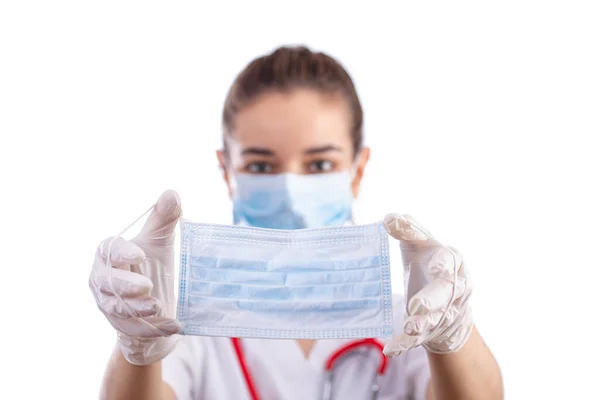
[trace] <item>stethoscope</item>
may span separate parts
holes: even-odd
[[[325,372],[325,376],[322,400],[331,400],[335,364],[341,359],[361,348],[368,347],[375,348],[381,356],[380,363],[374,380],[371,387],[371,400],[375,400],[379,397],[380,382],[387,369],[388,363],[388,359],[383,353],[384,346],[378,341],[374,339],[359,339],[346,344],[334,352],[327,360],[324,366]],[[241,342],[239,338],[231,338],[231,339],[251,400],[259,400],[258,392],[249,369],[241,346]]]

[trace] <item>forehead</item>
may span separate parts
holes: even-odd
[[[303,150],[309,148],[327,145],[335,145],[345,150],[352,151],[351,124],[351,118],[349,106],[343,97],[333,94],[322,93],[318,91],[309,89],[297,89],[289,92],[271,92],[260,95],[257,99],[240,111],[236,117],[234,133],[228,138],[228,144],[235,148],[258,147],[266,147],[279,154]]]

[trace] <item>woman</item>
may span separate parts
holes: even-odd
[[[369,149],[363,146],[363,121],[362,108],[351,79],[341,65],[328,56],[302,47],[279,49],[250,63],[234,82],[226,100],[223,113],[223,148],[217,154],[233,205],[234,223],[254,226],[285,229],[351,224],[351,200],[358,195],[364,171],[369,159]],[[119,343],[109,364],[103,387],[103,397],[109,399],[314,399],[323,395],[325,361],[348,340],[279,340],[243,339],[239,342],[224,338],[173,335],[181,328],[174,318],[173,269],[173,229],[181,213],[180,200],[174,192],[168,191],[161,196],[141,233],[131,242],[120,239],[106,241],[99,247],[90,280],[90,286],[100,308],[118,332]],[[397,355],[389,360],[389,366],[379,382],[379,399],[502,399],[502,382],[497,364],[473,324],[467,302],[470,290],[458,252],[441,245],[409,218],[390,215],[385,218],[387,231],[400,242],[409,282],[408,303],[401,296],[394,299],[396,332],[405,332],[386,345],[386,354]],[[373,377],[380,361],[380,352],[365,349],[337,364],[332,384],[333,399],[368,399],[371,395]],[[107,283],[107,248],[112,267],[112,284]],[[159,329],[131,317],[127,307]],[[419,279],[415,265],[434,281]],[[128,304],[125,308],[115,296],[115,292]],[[409,316],[405,321],[402,311],[408,308]]]

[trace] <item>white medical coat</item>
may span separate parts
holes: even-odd
[[[261,400],[308,400],[321,398],[324,379],[324,364],[330,355],[350,340],[320,340],[316,342],[307,360],[297,342],[292,340],[254,339],[242,339],[241,344],[248,368]],[[178,400],[250,400],[251,398],[230,338],[182,336],[175,350],[162,361],[163,380],[174,389]],[[429,366],[425,350],[419,347],[389,360],[388,368],[381,382],[380,400],[425,399],[426,387],[430,377]],[[333,399],[356,400],[370,399],[372,382],[380,362],[380,353],[372,348],[365,348],[352,353],[337,362],[334,369],[333,388]],[[402,296],[394,295],[394,328],[396,332],[402,332],[405,304]]]

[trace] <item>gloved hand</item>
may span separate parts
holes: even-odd
[[[180,323],[175,319],[174,272],[174,228],[181,214],[181,207],[178,195],[173,191],[165,191],[158,200],[140,233],[131,242],[120,238],[108,238],[98,247],[89,281],[89,285],[99,308],[117,331],[119,344],[124,357],[131,363],[137,365],[147,365],[164,358],[176,345],[178,336],[172,336],[180,331]],[[106,259],[110,249],[110,274]]]
[[[389,356],[395,356],[422,344],[429,352],[440,353],[450,353],[459,350],[467,341],[471,333],[473,325],[472,316],[468,303],[472,288],[466,274],[461,255],[453,248],[444,246],[437,241],[411,217],[389,214],[384,219],[384,224],[389,234],[399,241],[403,260],[407,307],[403,333],[395,338],[385,346],[384,353]]]

